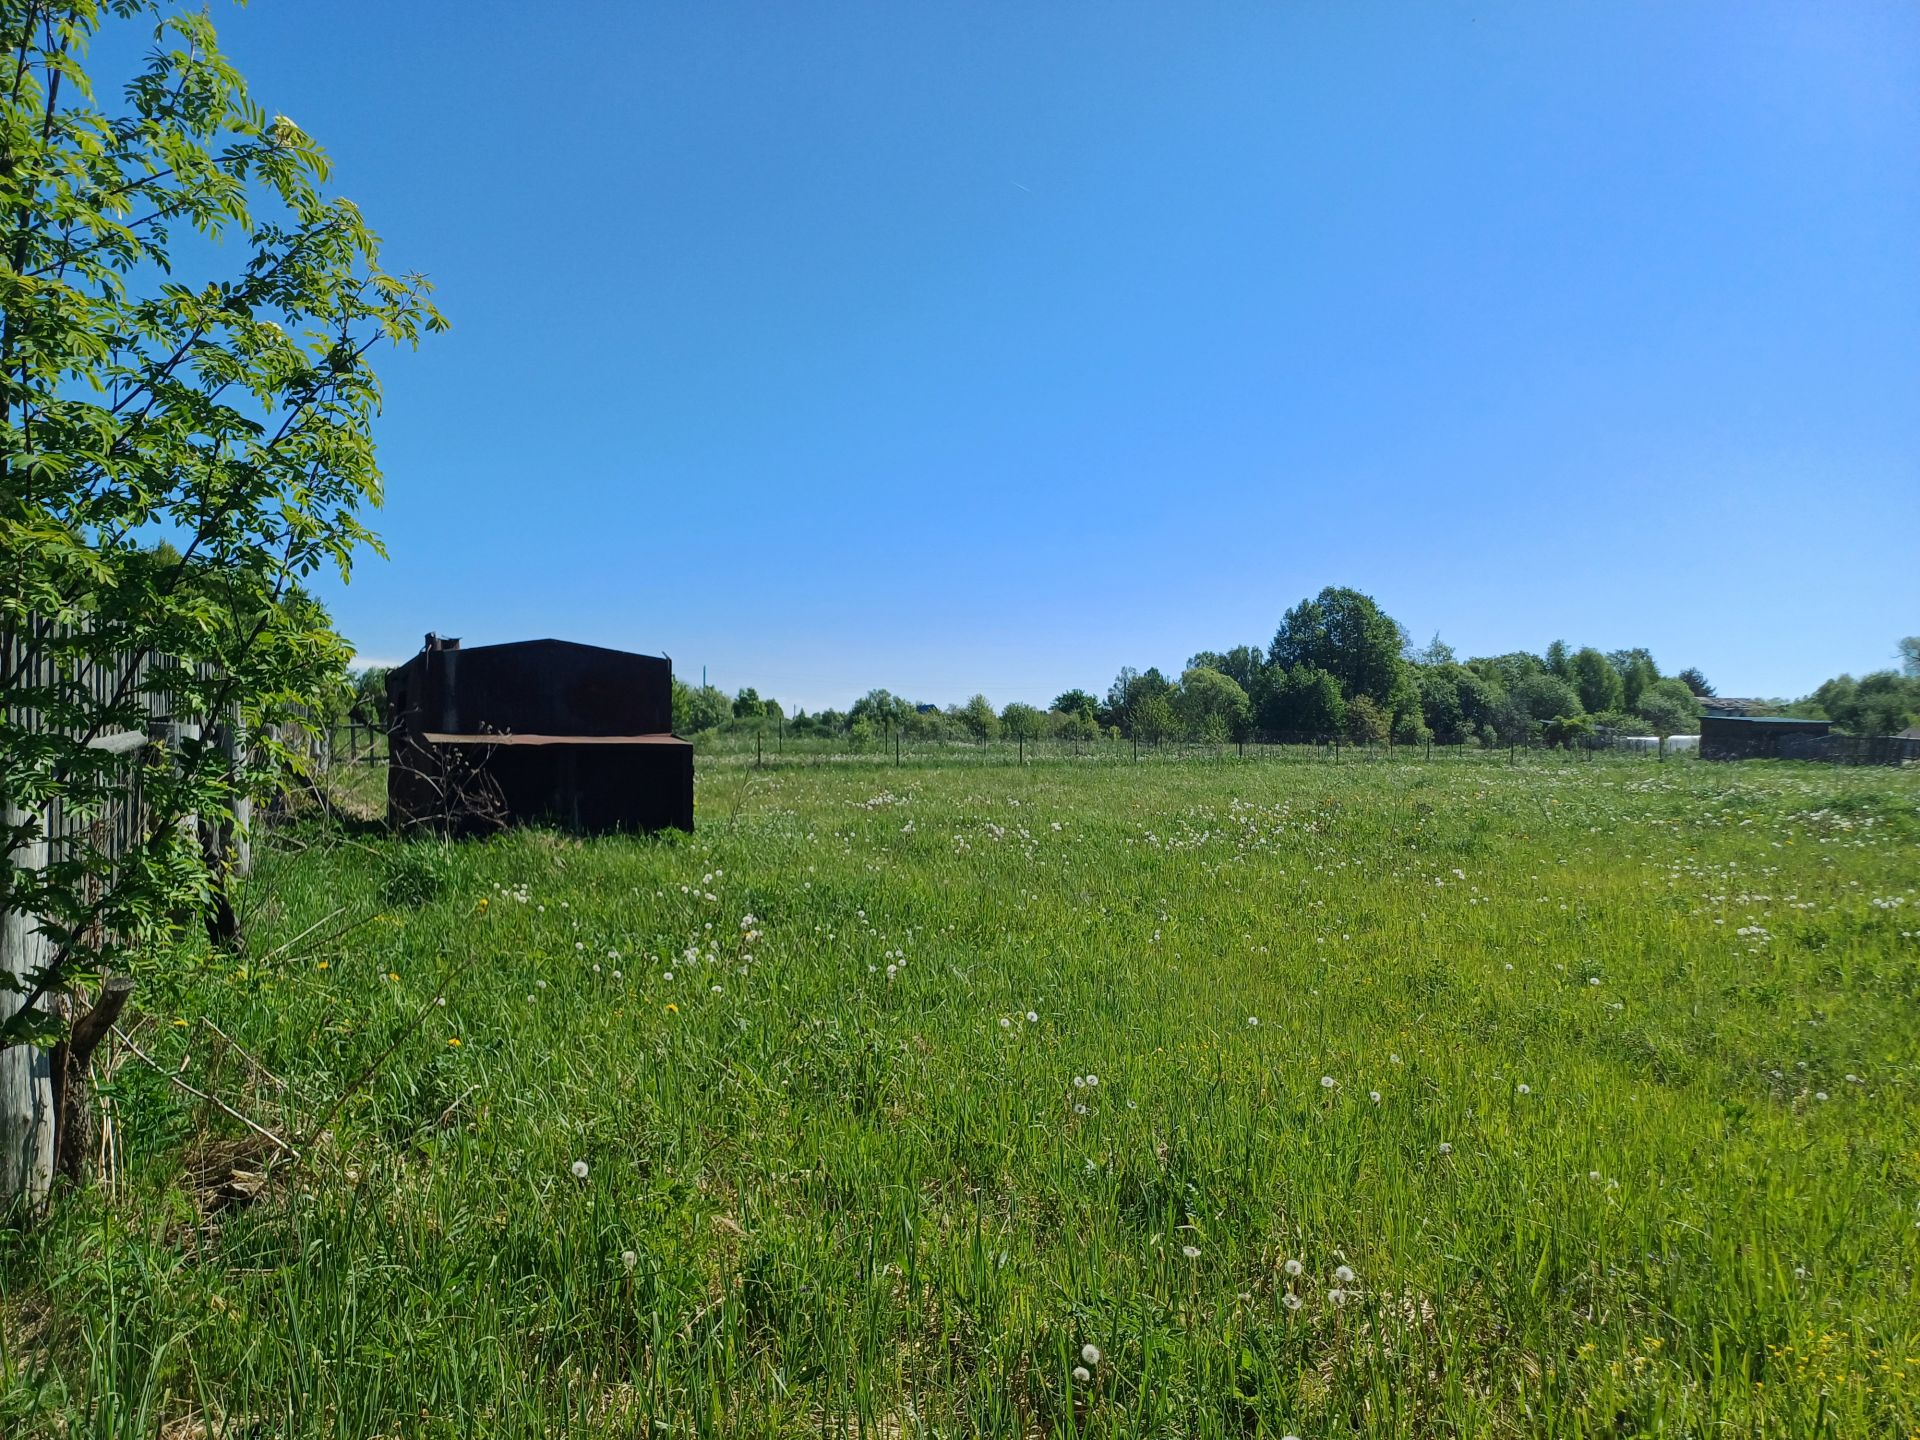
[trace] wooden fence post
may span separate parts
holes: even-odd
[[[0,1212],[19,1204],[36,1213],[46,1205],[51,1189],[54,1161],[55,1119],[50,1052],[40,1045],[16,1044],[0,1049]],[[40,930],[36,915],[8,909],[0,920],[0,972],[25,985],[53,960],[53,945]],[[10,869],[33,871],[46,867],[49,849],[41,817],[6,802],[3,823],[12,830],[31,828],[31,837],[14,848],[6,859]],[[10,986],[0,989],[0,1020],[12,1018],[22,1007],[23,997]]]

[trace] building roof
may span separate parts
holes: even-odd
[[[1831,721],[1809,717],[1770,715],[1709,714],[1702,716],[1703,720],[1744,724],[1815,725],[1829,725]]]

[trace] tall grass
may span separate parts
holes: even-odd
[[[534,832],[463,846],[312,835],[262,858],[249,958],[192,958],[185,980],[144,990],[150,1018],[106,1088],[126,1140],[115,1193],[87,1192],[0,1252],[4,1434],[465,1435],[1909,1435],[1920,1423],[1920,1133],[1913,1099],[1920,1038],[1920,775],[1806,767],[1499,760],[1447,764],[702,767],[697,836],[581,842]],[[300,1162],[263,1165],[254,1133],[165,1078],[172,1071],[302,1147]],[[235,1155],[252,1198],[208,1188]]]

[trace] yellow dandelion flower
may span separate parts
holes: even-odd
[[[670,1002],[665,1007],[666,1012],[672,1014],[678,1014],[678,1005]]]
[[[447,1041],[448,1046],[456,1048],[460,1047],[462,1042],[458,1037],[450,1037]]]

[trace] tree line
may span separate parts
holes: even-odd
[[[882,688],[870,691],[846,709],[787,715],[778,702],[749,689],[730,697],[716,688],[674,684],[674,722],[681,733],[756,731],[776,723],[789,735],[827,735],[862,742],[953,739],[1126,738],[1145,743],[1181,740],[1212,744],[1308,738],[1366,744],[1574,744],[1606,732],[1669,736],[1698,731],[1699,699],[1714,692],[1698,668],[1665,675],[1645,648],[1605,652],[1555,641],[1541,653],[1518,652],[1461,661],[1439,637],[1420,649],[1372,597],[1347,587],[1329,587],[1286,612],[1269,645],[1245,644],[1194,653],[1176,678],[1155,667],[1122,669],[1102,697],[1079,688],[1063,691],[1045,707],[1016,701],[997,710],[982,694],[946,707],[909,701]]]

